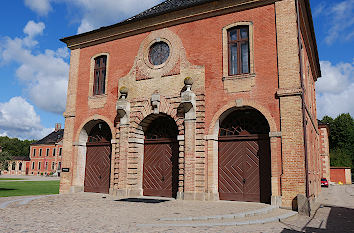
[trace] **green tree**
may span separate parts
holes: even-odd
[[[9,152],[5,151],[1,151],[3,152],[0,152],[0,170],[8,170],[8,165],[9,161],[13,158],[12,157]]]
[[[353,168],[354,160],[354,120],[349,113],[341,114],[334,119],[326,115],[322,120],[322,122],[329,124],[330,130],[329,143],[330,141],[330,148],[331,166],[333,161],[333,166],[347,166]]]
[[[330,165],[334,167],[352,167],[352,161],[348,151],[340,149],[335,149],[330,152]]]

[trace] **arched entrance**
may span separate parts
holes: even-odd
[[[254,109],[235,109],[220,121],[219,136],[218,181],[219,196],[221,200],[249,201],[256,202],[270,203],[271,193],[271,159],[270,155],[269,124],[263,115],[258,111]]]
[[[84,191],[86,192],[105,193],[109,193],[110,180],[111,160],[111,142],[112,136],[111,131],[108,125],[104,122],[100,122],[95,125],[90,131],[88,135],[88,139],[86,145],[87,149],[86,156],[85,177],[84,184]]]
[[[167,116],[159,116],[150,123],[145,131],[144,150],[143,175],[143,194],[146,196],[151,196],[172,197],[176,198],[178,189],[178,143],[177,139],[178,131],[177,125],[173,119]]]

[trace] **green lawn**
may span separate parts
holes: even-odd
[[[59,192],[59,185],[60,181],[28,181],[2,182],[0,180],[0,197],[17,196],[41,195],[56,194],[60,193]]]
[[[0,178],[0,182],[2,180],[24,180],[26,179],[18,178]]]

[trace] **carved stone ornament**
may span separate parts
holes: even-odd
[[[183,106],[183,107],[185,114],[185,119],[195,119],[196,100],[196,96],[194,92],[191,89],[191,88],[193,84],[193,79],[189,77],[185,78],[184,82],[186,90],[185,91],[181,93],[181,103]]]
[[[159,114],[160,101],[161,97],[160,99],[160,95],[157,91],[153,93],[151,97],[151,101],[152,109],[154,114]]]

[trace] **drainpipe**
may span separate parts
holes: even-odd
[[[305,92],[303,76],[303,66],[302,62],[303,60],[301,51],[302,45],[301,40],[302,42],[300,31],[301,30],[300,23],[300,15],[299,11],[300,9],[299,0],[296,0],[297,21],[298,29],[298,42],[299,52],[300,72],[300,77],[302,93],[301,97],[302,99],[302,106],[303,124],[304,144],[304,149],[305,149],[304,153],[305,159],[305,167],[306,191],[306,197],[309,198],[309,187],[308,166],[308,159],[307,141],[306,120],[306,115],[305,104],[306,106],[305,99]]]

